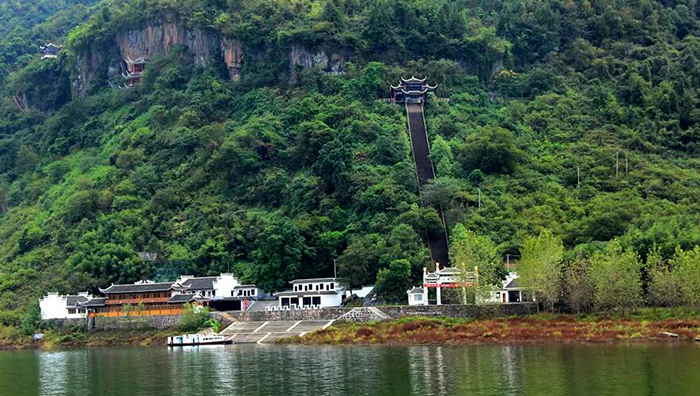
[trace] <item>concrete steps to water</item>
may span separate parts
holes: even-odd
[[[274,343],[280,339],[298,336],[324,328],[335,322],[332,320],[300,320],[298,321],[265,321],[235,322],[220,332],[220,335],[232,337],[234,344],[255,343],[261,344],[266,343]]]

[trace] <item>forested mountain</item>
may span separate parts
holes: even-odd
[[[408,262],[415,281],[429,260],[425,236],[440,223],[434,210],[420,206],[403,107],[380,101],[401,76],[427,76],[449,102],[432,100],[424,109],[438,177],[423,196],[428,203],[442,203],[456,261],[465,238],[492,244],[495,256],[519,255],[527,237],[547,230],[564,242],[567,260],[592,256],[614,244],[644,262],[651,252],[662,263],[700,243],[700,109],[700,4],[695,0],[147,0],[112,0],[93,5],[86,1],[0,1],[0,64],[3,98],[0,115],[0,323],[16,324],[24,308],[49,289],[65,292],[148,278],[171,279],[178,273],[211,274],[232,270],[272,292],[296,277],[332,275],[334,258],[340,274],[355,284],[374,283],[377,271],[400,259]],[[123,88],[123,57],[149,57],[143,80],[132,88]],[[39,48],[45,40],[63,43],[59,59],[39,61]]]

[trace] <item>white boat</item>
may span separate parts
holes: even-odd
[[[167,346],[187,346],[204,345],[227,344],[231,344],[233,336],[229,338],[212,333],[207,334],[190,334],[178,336],[172,336],[167,338]]]

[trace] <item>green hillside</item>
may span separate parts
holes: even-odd
[[[78,6],[90,19],[57,39],[41,30],[66,31],[71,22],[58,17],[30,30],[42,16],[28,18],[7,1],[0,2],[1,32],[21,32],[0,41],[3,101],[0,107],[0,324],[17,324],[27,306],[48,290],[67,292],[148,278],[171,279],[180,273],[211,274],[232,270],[273,292],[293,278],[332,275],[335,258],[339,274],[355,284],[374,284],[377,272],[397,260],[408,260],[414,283],[430,260],[425,236],[440,223],[434,210],[420,207],[403,107],[379,101],[401,76],[427,76],[449,102],[430,101],[425,110],[437,177],[424,196],[429,203],[442,203],[451,237],[457,261],[465,238],[492,241],[496,267],[507,253],[518,258],[527,239],[547,230],[563,242],[565,270],[575,261],[627,252],[635,257],[644,297],[652,296],[650,257],[662,268],[681,262],[677,247],[687,251],[700,244],[700,96],[700,4],[694,0],[503,0],[499,1],[445,0],[274,0],[111,0],[89,9]],[[194,63],[188,48],[180,46],[149,61],[143,81],[131,89],[113,89],[107,79],[95,78],[84,96],[76,94],[75,83],[85,50],[109,52],[118,33],[156,23],[165,15],[174,15],[182,26],[241,41],[243,54],[239,80],[232,82],[222,61]],[[310,53],[340,53],[346,58],[341,74],[293,64],[290,49],[305,48]],[[64,43],[60,59],[40,63],[38,52],[43,39]],[[11,96],[26,94],[35,108],[20,112]],[[143,252],[157,254],[155,261],[145,260]],[[53,13],[39,4],[43,16]]]

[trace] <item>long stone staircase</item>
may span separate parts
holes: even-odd
[[[415,165],[419,183],[419,189],[421,192],[425,185],[431,180],[435,178],[435,171],[430,156],[430,149],[423,111],[423,103],[406,103],[406,107],[409,131]],[[433,206],[437,212],[442,224],[440,232],[431,232],[428,236],[430,252],[433,263],[439,263],[443,268],[449,264],[448,257],[448,242],[443,211],[441,205],[437,204]],[[421,201],[424,205],[423,199],[421,193]]]

